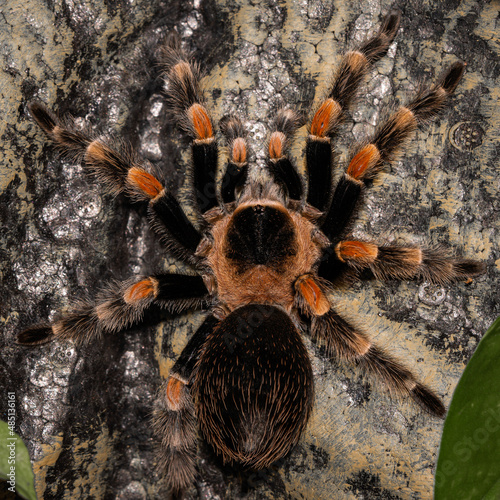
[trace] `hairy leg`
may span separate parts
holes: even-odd
[[[300,123],[298,115],[293,111],[289,109],[282,109],[277,114],[271,125],[271,134],[268,146],[267,167],[275,183],[278,184],[291,200],[302,200],[304,191],[303,180],[293,165],[289,155],[289,148],[291,140]]]
[[[337,71],[325,99],[317,110],[309,126],[309,134],[305,150],[308,180],[308,187],[307,202],[321,211],[327,210],[330,204],[333,179],[332,173],[333,165],[333,153],[331,139],[339,124],[343,121],[346,111],[349,107],[360,85],[372,64],[377,61],[385,55],[398,30],[400,21],[400,12],[394,11],[386,16],[378,32],[358,49],[345,54]]]
[[[120,143],[115,144],[108,138],[94,138],[86,131],[79,130],[71,120],[61,120],[40,103],[31,103],[30,112],[38,124],[63,155],[82,162],[97,178],[111,194],[125,193],[134,200],[149,202],[148,212],[151,224],[160,235],[167,246],[181,259],[196,264],[194,253],[202,237],[186,216],[182,208],[172,195],[165,189],[158,173],[148,164],[140,161],[135,153],[128,145]]]
[[[207,337],[218,324],[218,320],[213,316],[208,316],[187,344],[158,393],[154,406],[152,422],[154,434],[158,443],[159,469],[165,473],[166,481],[176,495],[181,494],[182,490],[192,484],[196,475],[195,461],[196,457],[198,428],[193,399],[190,390],[190,384],[195,374],[197,362],[202,351]]]
[[[221,185],[221,198],[223,203],[226,204],[234,202],[243,188],[247,180],[248,174],[248,153],[247,134],[240,119],[233,116],[227,116],[220,121],[219,126],[227,141],[229,154],[228,161]]]
[[[370,341],[369,337],[346,321],[332,309],[327,313],[321,316],[316,316],[312,319],[311,330],[312,338],[325,346],[330,356],[357,364],[369,375],[374,375],[382,381],[392,391],[409,396],[422,408],[435,416],[444,417],[446,410],[438,396],[430,389],[418,381],[413,373],[393,357]]]
[[[296,298],[296,305],[310,324],[310,330],[312,339],[325,346],[329,356],[357,364],[363,368],[367,374],[377,376],[392,391],[408,395],[418,404],[427,411],[441,418],[445,413],[445,409],[439,398],[428,388],[419,382],[409,369],[379,347],[372,343],[368,336],[342,318],[331,306],[326,296],[326,289],[325,284],[321,279],[311,275],[303,275],[295,282]]]
[[[201,277],[175,274],[158,274],[153,276],[133,279],[122,282],[111,282],[98,296],[95,302],[80,301],[70,313],[48,325],[30,327],[18,335],[18,343],[29,345],[38,345],[57,339],[72,339],[79,343],[87,343],[107,333],[113,334],[125,329],[142,320],[147,309],[154,304],[178,313],[190,308],[200,307],[209,300],[208,292]]]
[[[359,208],[366,185],[374,179],[382,170],[385,165],[395,160],[418,126],[425,124],[437,115],[442,109],[447,99],[455,89],[463,75],[464,63],[454,63],[435,85],[430,88],[419,93],[416,98],[407,105],[402,107],[385,121],[378,129],[367,145],[358,146],[357,151],[350,160],[347,170],[340,179],[334,192],[330,208],[322,224],[322,231],[335,242],[350,229]]]
[[[201,215],[219,204],[216,184],[218,157],[218,145],[212,119],[206,106],[201,83],[201,72],[197,64],[190,62],[188,55],[182,50],[180,40],[177,35],[172,34],[163,50],[165,69],[165,77],[168,89],[167,94],[175,117],[180,127],[186,131],[193,139],[191,152],[192,158],[191,182],[197,207]]]
[[[322,261],[319,267],[319,275],[335,283],[346,271],[353,270],[358,276],[361,271],[369,270],[374,277],[381,280],[394,279],[421,279],[438,284],[447,284],[454,281],[465,280],[484,273],[485,269],[485,264],[479,261],[452,256],[448,250],[441,247],[427,248],[422,248],[418,246],[388,245],[378,245],[374,243],[355,240],[344,240],[329,248],[331,255],[327,260]]]

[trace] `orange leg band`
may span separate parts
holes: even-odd
[[[188,115],[192,123],[194,130],[196,134],[196,140],[202,140],[214,137],[213,136],[213,130],[210,118],[206,110],[202,105],[195,103],[190,107],[188,111]]]
[[[296,287],[309,305],[315,315],[321,316],[330,310],[330,304],[327,298],[313,278],[312,276],[307,275],[298,279]]]
[[[237,164],[241,164],[246,163],[247,159],[247,153],[246,142],[243,138],[239,137],[234,140],[232,148],[232,162]]]
[[[377,147],[373,144],[369,144],[365,146],[354,156],[349,164],[347,171],[347,174],[356,179],[362,178],[365,172],[369,169],[373,168],[377,163],[380,159],[380,154]]]
[[[182,408],[182,399],[184,387],[185,384],[181,381],[175,378],[171,377],[168,381],[166,391],[166,395],[169,405],[172,410],[177,411]]]
[[[286,138],[282,132],[277,131],[272,133],[269,143],[269,155],[271,159],[279,160],[283,156],[283,152]]]
[[[155,198],[163,189],[162,185],[154,176],[142,169],[137,167],[132,167],[129,171],[127,175],[127,180],[130,185],[137,188],[144,193],[151,199]]]
[[[321,106],[316,113],[311,124],[310,134],[319,137],[324,137],[330,133],[333,125],[340,117],[342,112],[341,107],[338,102],[331,98],[328,98]]]
[[[127,304],[131,304],[136,303],[146,298],[151,298],[157,295],[157,283],[150,278],[148,278],[134,284],[127,289],[124,294],[124,300]]]
[[[374,262],[378,255],[378,248],[375,244],[358,241],[342,241],[334,248],[339,259],[344,262],[349,260],[356,261],[366,265]]]

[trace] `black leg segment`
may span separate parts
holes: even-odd
[[[194,370],[204,346],[208,335],[212,333],[219,323],[219,320],[212,315],[209,315],[204,321],[186,345],[171,371],[171,375],[176,374],[187,383],[191,380]]]
[[[169,192],[165,191],[162,194],[150,202],[149,213],[152,226],[163,238],[167,246],[182,257],[188,254],[192,256],[196,250],[201,238],[200,234],[186,216],[178,201]]]

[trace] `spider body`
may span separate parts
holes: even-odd
[[[442,249],[361,241],[349,236],[365,191],[387,163],[394,160],[415,129],[436,115],[459,83],[465,67],[462,63],[454,63],[439,81],[389,117],[366,143],[358,144],[346,170],[335,180],[332,138],[366,72],[387,50],[399,28],[400,14],[392,11],[384,20],[378,32],[357,50],[345,55],[325,97],[309,121],[305,155],[307,183],[301,178],[288,154],[290,141],[301,121],[291,109],[280,110],[271,125],[265,174],[257,177],[250,167],[246,132],[240,119],[230,115],[218,124],[229,150],[220,188],[216,187],[219,154],[215,126],[202,96],[199,68],[190,62],[175,36],[170,39],[164,52],[169,97],[180,126],[192,136],[191,184],[198,222],[192,223],[177,200],[167,191],[159,173],[138,158],[132,150],[78,129],[72,121],[61,120],[39,103],[30,104],[31,115],[62,153],[83,163],[114,194],[123,193],[138,201],[148,202],[149,220],[171,253],[197,269],[194,275],[159,273],[108,285],[93,303],[83,303],[72,312],[50,324],[29,328],[19,334],[19,342],[34,345],[60,338],[89,342],[103,334],[116,333],[139,321],[153,304],[178,313],[191,308],[208,308],[209,313],[182,352],[156,397],[152,426],[159,445],[159,461],[169,485],[178,492],[194,481],[198,430],[225,461],[237,461],[252,468],[264,468],[288,453],[302,434],[312,410],[314,390],[311,363],[301,335],[307,332],[334,358],[350,361],[387,384],[390,390],[407,395],[428,412],[441,417],[446,412],[438,396],[418,381],[411,371],[371,341],[368,336],[338,314],[327,292],[365,274],[381,279],[422,279],[441,284],[478,275],[484,271],[483,263],[455,257]]]
[[[300,277],[312,272],[316,262],[321,255],[321,246],[314,242],[315,225],[300,215],[288,210],[279,200],[279,191],[272,190],[241,202],[231,215],[222,216],[214,225],[211,232],[213,243],[206,257],[217,284],[221,322],[216,330],[209,335],[201,355],[193,388],[202,432],[226,459],[235,460],[254,467],[267,466],[285,454],[298,439],[306,423],[312,407],[313,382],[311,365],[295,321],[290,317],[296,301],[294,286]]]

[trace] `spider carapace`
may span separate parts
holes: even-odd
[[[333,137],[369,67],[385,55],[399,28],[400,13],[388,13],[377,33],[357,49],[345,54],[323,99],[309,120],[305,150],[306,180],[297,171],[289,155],[290,141],[301,122],[294,110],[281,109],[271,124],[265,172],[249,168],[247,135],[241,120],[234,116],[223,117],[218,126],[229,151],[222,172],[218,173],[219,153],[215,126],[202,95],[199,66],[189,61],[176,36],[171,36],[163,52],[168,96],[179,125],[192,137],[190,179],[198,220],[189,220],[177,200],[166,190],[160,174],[128,148],[80,129],[70,120],[61,120],[37,102],[29,105],[32,116],[63,155],[84,164],[110,192],[148,203],[149,220],[171,253],[196,269],[197,275],[159,273],[108,285],[92,303],[80,303],[73,312],[47,325],[29,328],[20,333],[19,342],[31,345],[68,337],[82,343],[124,329],[141,320],[151,305],[159,305],[177,313],[198,307],[210,311],[182,352],[154,402],[153,429],[159,445],[160,465],[172,490],[181,490],[194,481],[198,430],[224,461],[236,461],[253,468],[264,468],[289,452],[301,436],[313,408],[313,381],[311,363],[301,335],[308,333],[331,357],[356,363],[369,375],[383,380],[390,389],[409,396],[431,414],[442,417],[446,411],[439,398],[403,365],[372,342],[368,336],[338,314],[328,292],[355,277],[373,276],[377,279],[421,279],[440,284],[466,279],[485,271],[482,262],[453,257],[444,249],[358,240],[350,235],[366,190],[386,165],[394,160],[416,128],[436,116],[463,76],[464,63],[454,63],[434,85],[421,91],[417,97],[388,117],[367,141],[356,146],[346,169],[334,175]]]

